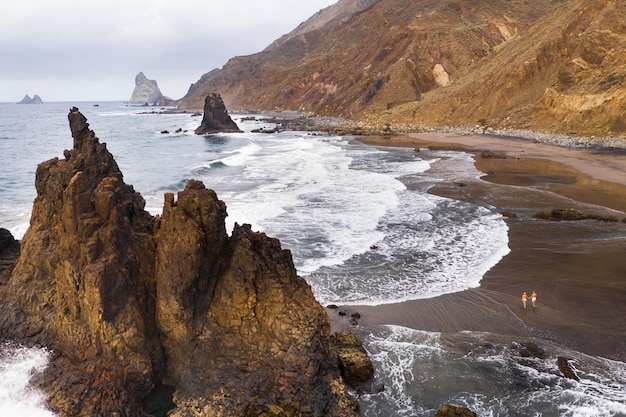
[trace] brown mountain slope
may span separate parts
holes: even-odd
[[[182,107],[197,108],[207,93],[218,90],[229,108],[264,109],[292,109],[382,123],[475,125],[482,118],[492,126],[536,129],[594,135],[603,135],[626,131],[626,6],[622,0],[379,0],[348,13],[339,14],[320,27],[306,24],[258,54],[231,59],[223,68],[204,75],[180,102]]]

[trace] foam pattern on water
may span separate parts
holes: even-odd
[[[433,416],[438,407],[446,403],[469,407],[480,416],[501,417],[550,416],[583,417],[626,416],[626,363],[588,356],[544,341],[534,341],[547,352],[543,359],[519,355],[521,340],[486,333],[470,332],[446,334],[418,331],[396,326],[386,326],[366,338],[365,344],[377,369],[386,371],[375,376],[386,387],[382,393],[361,395],[360,399],[368,417],[381,415],[410,416],[416,415]],[[556,356],[568,357],[581,381],[566,379],[559,372]]]
[[[381,239],[372,243],[372,248],[330,268],[320,268],[308,277],[316,295],[322,304],[382,304],[435,296],[478,286],[483,275],[508,253],[508,227],[493,207],[482,207],[429,194],[428,187],[442,179],[410,164],[407,159],[415,156],[407,153],[403,154],[395,150],[388,150],[389,160],[380,161],[381,157],[373,158],[360,158],[362,170],[374,170],[399,181],[404,187],[396,191],[397,204],[388,206],[385,214],[381,216],[376,228]],[[462,154],[456,153],[448,155],[448,165],[461,168],[468,178],[474,179],[478,174],[473,167],[472,159]]]

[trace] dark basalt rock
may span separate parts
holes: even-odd
[[[460,407],[449,405],[442,405],[437,411],[434,417],[476,417],[477,415],[476,413],[464,407]]]
[[[522,357],[533,357],[541,359],[546,359],[548,356],[547,352],[544,349],[533,342],[521,342],[519,349],[519,355]]]
[[[509,211],[503,211],[499,212],[503,217],[510,218],[517,218],[517,214],[513,212]]]
[[[565,378],[572,379],[578,381],[580,380],[574,369],[571,365],[569,359],[562,356],[557,357],[557,363],[560,370]]]
[[[361,342],[355,334],[347,331],[342,331],[333,336],[332,348],[338,359],[340,369],[345,382],[354,388],[360,389],[364,389],[364,383],[370,382],[374,375],[374,367]]]
[[[20,249],[20,244],[7,229],[0,228],[0,286],[3,282],[2,278],[3,271],[12,265],[18,257]]]
[[[215,93],[212,93],[206,96],[204,106],[204,115],[200,126],[195,131],[195,133],[201,135],[222,132],[242,132],[230,117],[227,112],[226,108],[220,95]]]
[[[47,346],[54,352],[51,364],[35,382],[46,392],[49,409],[63,416],[101,415],[144,416],[144,407],[159,401],[172,408],[167,416],[209,415],[218,417],[250,415],[279,416],[358,416],[358,402],[347,394],[331,347],[330,324],[324,309],[318,304],[305,280],[297,276],[289,250],[281,250],[280,241],[252,231],[249,225],[236,226],[230,238],[225,229],[226,206],[213,191],[193,179],[177,196],[166,194],[162,216],[154,217],[144,210],[144,199],[123,181],[123,176],[105,144],[101,144],[78,109],[72,108],[68,116],[74,144],[63,160],[56,158],[39,165],[36,176],[37,195],[32,211],[31,226],[23,237],[21,254],[0,287],[0,340],[12,340],[30,346]],[[167,387],[167,397],[157,388]]]
[[[569,207],[568,209],[560,209],[546,210],[538,212],[533,215],[534,218],[553,221],[565,221],[588,220],[595,220],[609,222],[617,222],[620,220],[614,216],[603,215],[588,213],[584,213]]]

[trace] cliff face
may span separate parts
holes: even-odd
[[[137,104],[151,104],[158,105],[164,97],[159,88],[155,80],[150,80],[140,71],[135,78],[135,86],[129,102]]]
[[[383,123],[474,125],[483,118],[492,126],[526,128],[587,134],[626,133],[626,73],[623,43],[626,39],[626,5],[619,1],[593,0],[544,0],[538,1],[460,0],[438,1],[377,0],[354,10],[345,10],[327,21],[316,16],[260,53],[231,59],[223,68],[206,74],[190,88],[179,105],[190,108],[201,108],[201,100],[208,91],[220,92],[228,108],[303,110],[322,115],[332,115]]]
[[[226,206],[200,182],[190,181],[177,197],[167,193],[162,216],[155,218],[144,210],[144,199],[127,184],[110,153],[89,128],[83,115],[75,108],[68,114],[75,147],[61,160],[56,158],[39,165],[36,178],[37,192],[30,227],[24,237],[18,262],[5,272],[0,288],[0,338],[48,346],[54,350],[54,359],[39,381],[49,396],[50,409],[65,415],[143,416],[142,401],[156,385],[173,386],[175,407],[168,415],[185,416],[194,413],[217,416],[266,415],[358,416],[357,402],[347,394],[330,348],[330,326],[325,312],[315,300],[308,284],[296,274],[289,251],[281,249],[279,241],[251,231],[249,226],[236,226],[230,238],[225,231]]]

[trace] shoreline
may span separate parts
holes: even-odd
[[[561,222],[535,219],[531,216],[539,210],[573,208],[582,212],[616,216],[619,220],[626,219],[626,172],[622,169],[626,164],[626,153],[618,151],[610,153],[589,149],[582,150],[523,140],[480,135],[470,136],[436,133],[428,133],[397,137],[371,137],[355,138],[359,142],[375,146],[394,146],[462,151],[476,154],[475,167],[485,175],[467,184],[439,184],[430,190],[433,194],[496,207],[497,211],[513,213],[516,217],[504,218],[509,228],[509,253],[485,274],[478,287],[436,297],[378,306],[340,306],[346,317],[329,310],[332,326],[336,328],[355,327],[349,322],[352,312],[359,312],[357,329],[365,330],[380,325],[397,325],[418,330],[441,332],[479,331],[552,342],[592,355],[626,362],[626,304],[622,301],[626,292],[626,223],[590,220]],[[522,309],[521,293],[539,292],[537,308]],[[479,157],[484,150],[501,157]],[[438,169],[436,162],[430,169]]]

